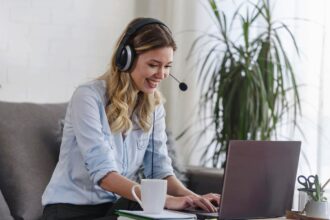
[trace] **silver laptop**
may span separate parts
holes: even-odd
[[[218,217],[218,219],[266,218],[285,216],[285,211],[292,209],[293,196],[301,145],[301,141],[242,141],[234,140],[229,143],[227,162],[223,185],[221,203],[219,209],[219,213],[196,213],[199,219],[211,217]]]

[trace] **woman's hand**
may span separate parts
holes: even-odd
[[[217,207],[221,206],[220,205],[221,196],[220,194],[212,193],[207,193],[209,194],[202,195],[200,196],[206,199],[211,202],[211,203]]]
[[[218,194],[210,193],[208,194],[199,196],[197,195],[193,195],[178,197],[168,196],[166,200],[165,207],[168,209],[176,210],[180,210],[192,207],[195,208],[199,208],[205,211],[210,212],[217,212],[217,207],[219,206],[220,202],[220,195]]]
[[[198,208],[208,212],[217,212],[217,208],[220,204],[220,195],[218,194],[211,193],[207,194],[198,196],[192,195],[194,196],[189,196],[192,198],[194,206],[193,207],[198,209]]]
[[[170,196],[168,195],[166,199],[165,206],[165,208],[172,210],[181,210],[185,209],[189,207],[193,207],[194,205],[192,198],[189,197],[191,196],[184,196],[178,197]]]

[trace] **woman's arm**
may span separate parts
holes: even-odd
[[[136,201],[132,195],[131,190],[134,185],[138,185],[139,184],[123,176],[116,172],[110,172],[99,181],[99,185],[104,189],[108,191],[112,192],[130,200]],[[140,189],[138,186],[136,189],[136,193],[139,198],[141,198],[140,193]]]
[[[166,178],[168,182],[168,193],[165,204],[165,208],[175,210],[181,210],[190,207],[198,207],[206,211],[213,212],[217,211],[216,207],[211,203],[214,202],[219,204],[220,200],[220,195],[214,194],[209,194],[200,196],[187,189],[175,176],[170,176]],[[127,199],[135,201],[134,197],[132,196],[131,189],[136,183],[119,174],[116,172],[110,172],[100,180],[99,184],[102,188],[106,190],[117,194]],[[136,193],[139,198],[141,198],[140,191],[138,187]]]
[[[166,179],[168,183],[167,185],[168,187],[167,191],[169,195],[176,196],[194,196],[198,197],[200,195],[198,195],[185,187],[182,183],[182,182],[178,180],[175,176],[168,176]]]

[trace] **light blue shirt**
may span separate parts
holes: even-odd
[[[89,83],[79,86],[73,95],[67,109],[59,159],[51,179],[42,196],[42,205],[58,203],[83,204],[97,204],[116,201],[120,196],[104,190],[98,185],[99,180],[109,172],[114,171],[130,179],[134,180],[135,174],[142,163],[144,167],[144,173],[147,178],[151,177],[152,143],[151,139],[152,127],[149,132],[145,132],[133,121],[133,127],[124,140],[121,133],[112,133],[109,126],[105,110],[105,106],[107,102],[105,81],[101,80],[96,80]],[[170,159],[167,153],[165,126],[165,112],[163,106],[161,105],[155,109],[154,134],[154,163],[153,172],[154,178],[164,178],[174,174]],[[133,113],[133,120],[137,116]]]

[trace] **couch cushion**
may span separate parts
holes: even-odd
[[[4,199],[2,194],[0,190],[0,214],[1,220],[13,220],[13,219],[10,214],[9,209],[5,200]]]
[[[66,104],[44,104],[16,103],[0,102],[0,188],[11,212],[12,216],[16,219],[38,219],[42,213],[41,196],[50,178],[58,158],[59,146],[56,140],[56,133],[58,130],[58,123],[59,119],[64,117],[65,114]]]
[[[198,166],[188,166],[187,169],[187,176],[189,180],[188,187],[191,190],[199,194],[206,194],[210,192],[219,193],[221,194],[223,183],[224,173],[224,169],[210,168]]]

